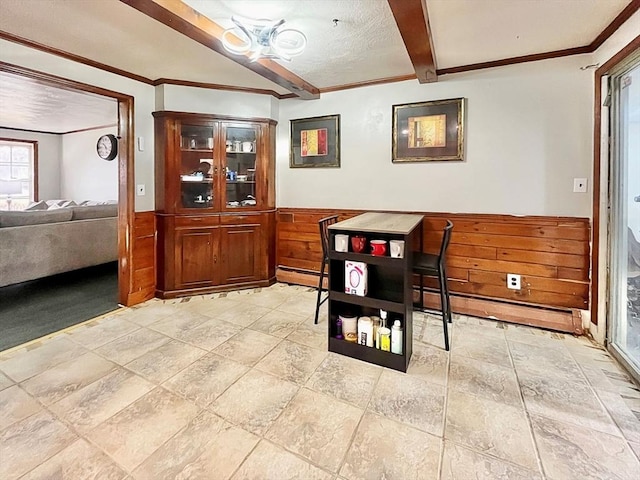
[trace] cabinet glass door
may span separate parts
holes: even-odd
[[[207,208],[213,208],[215,199],[213,154],[214,148],[214,129],[212,125],[195,125],[182,123],[180,131],[180,183],[181,205],[182,209]]]
[[[229,209],[248,208],[255,207],[257,203],[256,183],[258,138],[258,126],[254,125],[243,126],[239,125],[227,124],[224,129],[225,135],[225,169],[224,174],[226,179],[225,184],[225,196],[223,208]]]

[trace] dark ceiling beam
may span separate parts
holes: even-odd
[[[159,22],[179,32],[267,79],[286,89],[302,99],[317,99],[320,95],[319,89],[283,67],[274,61],[267,59],[262,59],[252,62],[245,56],[232,54],[223,47],[221,39],[224,29],[186,4],[179,0],[119,0],[124,3],[149,16]]]
[[[389,4],[408,53],[412,62],[419,83],[437,82],[437,70],[426,4],[426,0],[388,0]]]

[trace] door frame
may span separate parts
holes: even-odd
[[[134,217],[134,193],[133,189],[134,179],[134,124],[133,120],[134,110],[134,97],[129,95],[42,72],[0,61],[0,71],[24,77],[43,85],[74,91],[78,91],[115,99],[118,103],[118,137],[119,141],[118,166],[118,303],[126,306],[133,286],[132,253],[132,237]]]

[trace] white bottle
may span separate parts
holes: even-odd
[[[370,347],[374,347],[373,328],[373,323],[370,317],[363,316],[359,318],[358,323],[358,344],[363,345]]]
[[[387,316],[387,312],[383,310],[380,310],[380,324],[378,328],[376,329],[375,348],[380,349],[382,349],[381,348],[380,331],[379,333],[380,328],[384,328],[388,326],[386,320]]]
[[[400,320],[395,320],[391,330],[391,352],[397,354],[403,354],[403,332]]]

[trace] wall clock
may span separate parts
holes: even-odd
[[[108,135],[103,135],[98,139],[96,147],[98,156],[103,159],[109,161],[113,160],[117,155],[118,145],[116,136],[110,134],[106,134]]]

